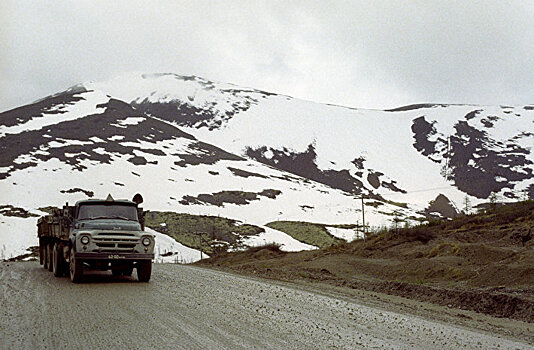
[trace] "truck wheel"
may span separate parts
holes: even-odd
[[[43,244],[42,239],[39,239],[39,259],[40,265],[44,265],[45,258],[44,255],[44,248]]]
[[[71,248],[70,255],[69,264],[70,278],[73,283],[76,283],[80,282],[83,275],[83,267],[82,262],[77,259],[75,259],[74,254],[74,249]]]
[[[129,268],[128,266],[125,270],[124,269],[122,274],[125,276],[131,276],[133,272],[133,266],[129,266]]]
[[[53,270],[53,245],[52,243],[48,243],[47,246],[47,252],[48,266],[48,270],[52,272]]]
[[[64,272],[63,267],[64,269],[64,263],[59,244],[55,242],[53,249],[53,264],[52,262],[53,268],[53,272],[54,276],[58,277],[62,276]]]
[[[137,264],[137,272],[138,280],[141,282],[147,282],[150,280],[152,267],[152,262],[151,260],[147,260],[145,261],[139,261]]]
[[[112,268],[112,272],[113,276],[131,276],[133,271],[133,267],[134,266],[130,265],[129,266],[117,268]]]
[[[48,265],[49,263],[48,256],[47,245],[44,241],[40,247],[40,254],[41,252],[41,247],[42,247],[43,264],[43,268],[46,269],[48,269]]]

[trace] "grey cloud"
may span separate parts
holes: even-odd
[[[0,82],[3,93],[0,97],[0,111],[15,107],[83,81],[106,79],[127,71],[170,72],[199,75],[209,79],[230,82],[317,101],[358,107],[385,108],[416,102],[436,102],[498,104],[519,104],[534,103],[531,88],[534,84],[534,10],[528,2],[408,1],[138,1],[8,1],[0,3],[0,19],[4,25],[0,29]]]

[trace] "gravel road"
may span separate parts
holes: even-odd
[[[260,281],[212,270],[180,265],[155,265],[151,282],[141,283],[132,278],[115,278],[109,273],[98,273],[87,276],[85,284],[73,284],[66,278],[57,278],[34,262],[0,263],[0,348],[5,349],[61,348],[78,349],[281,349],[492,349],[533,349],[529,344],[469,329],[362,305],[357,303],[266,281]]]

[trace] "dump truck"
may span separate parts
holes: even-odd
[[[81,282],[85,270],[111,270],[114,276],[131,276],[135,267],[140,282],[148,282],[151,276],[152,266],[152,261],[154,257],[155,237],[144,231],[144,213],[139,204],[143,202],[141,194],[136,194],[132,200],[115,200],[110,194],[105,200],[99,199],[89,199],[76,202],[74,206],[65,205],[62,209],[56,208],[52,209],[51,214],[40,217],[37,224],[38,230],[40,263],[57,277],[68,275],[73,283]]]

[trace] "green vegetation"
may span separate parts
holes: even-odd
[[[347,228],[353,228],[357,225],[329,225],[314,223],[294,221],[276,221],[266,224],[266,226],[286,233],[287,234],[301,242],[323,248],[331,246],[331,245],[345,242],[344,240],[334,237],[327,231],[326,227]]]
[[[391,201],[392,200],[389,200],[385,201],[389,204],[403,208],[408,208],[408,204],[407,203]]]
[[[430,219],[423,223],[411,227],[385,228],[375,232],[369,239],[367,245],[368,248],[375,243],[381,243],[385,241],[394,241],[398,244],[418,241],[424,245],[446,233],[465,234],[490,226],[496,229],[501,228],[505,228],[512,223],[520,224],[534,220],[534,199],[520,202],[503,204],[500,206],[489,207],[483,212],[477,214],[465,215],[459,216],[451,220],[438,218]],[[444,243],[433,248],[429,253],[429,257],[445,255],[451,253],[455,254],[459,251],[458,246],[450,243]],[[523,239],[530,239],[530,236],[527,237],[525,232],[519,231],[510,236],[511,240],[519,241]],[[485,231],[485,235],[488,240],[492,231]]]
[[[263,196],[269,198],[274,199],[281,194],[281,191],[273,189],[266,189],[258,193],[253,192],[237,191],[223,191],[211,194],[200,194],[196,197],[188,195],[184,196],[180,202],[180,203],[185,205],[194,204],[204,204],[206,203],[218,206],[222,206],[226,203],[241,205],[245,205],[255,200],[260,200],[259,196]]]
[[[410,227],[400,227],[396,229],[384,229],[376,232],[376,235],[382,236],[388,239],[394,239],[400,242],[409,242],[418,241],[425,244],[439,236],[436,232],[465,232],[489,225],[496,227],[519,221],[528,221],[534,219],[534,200],[530,200],[520,202],[505,204],[486,209],[483,213],[459,216],[451,220],[436,218],[431,219],[421,224]]]
[[[145,215],[145,225],[150,228],[162,233],[169,235],[177,241],[189,247],[200,250],[201,245],[199,232],[202,232],[202,251],[210,255],[224,252],[229,249],[235,250],[243,248],[242,240],[247,237],[257,235],[265,231],[262,228],[226,218],[213,216],[195,215],[181,213],[150,211]]]
[[[247,248],[246,252],[251,253],[256,253],[265,250],[271,251],[279,254],[283,254],[283,253],[280,248],[281,248],[281,244],[277,243],[266,243],[264,244]]]
[[[534,200],[527,200],[527,201],[505,204],[491,208],[487,208],[484,212],[477,214],[473,214],[460,216],[450,221],[438,219],[431,220],[422,226],[438,226],[442,229],[457,229],[463,227],[474,227],[484,225],[490,223],[494,225],[500,225],[507,224],[516,220],[528,220],[534,218]]]

